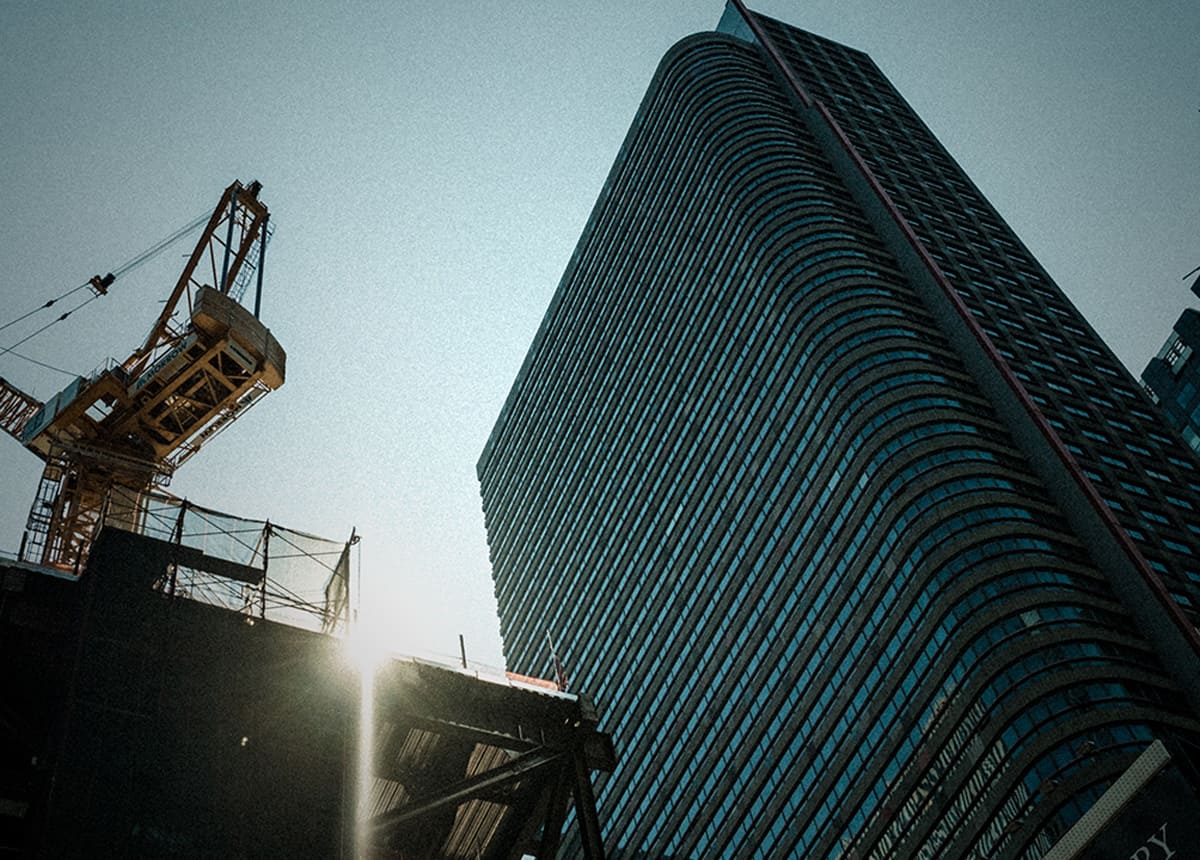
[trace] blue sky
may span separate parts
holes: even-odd
[[[471,658],[497,666],[502,661],[474,465],[658,60],[680,37],[717,25],[720,0],[664,2],[154,3],[7,1],[0,13],[0,324],[125,261],[211,207],[231,179],[259,179],[277,231],[268,253],[263,318],[288,352],[288,382],[183,467],[170,489],[201,504],[331,537],[361,532],[364,611],[387,625],[402,650],[453,657],[462,632]],[[1138,373],[1190,299],[1180,276],[1200,263],[1200,8],[1193,3],[830,2],[762,2],[758,10],[869,52],[1125,363]],[[145,335],[182,265],[183,245],[118,282],[112,293],[19,350],[30,357],[85,374],[111,355],[123,359]],[[15,551],[40,471],[39,460],[8,438],[0,439],[0,550]],[[45,400],[69,380],[5,354],[0,374]],[[0,349],[16,338],[12,328],[0,333]]]

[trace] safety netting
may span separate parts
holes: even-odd
[[[173,595],[211,604],[258,618],[339,635],[344,633],[349,615],[351,547],[358,543],[353,533],[347,541],[336,541],[277,525],[268,521],[245,518],[213,510],[171,495],[142,492],[134,505],[139,513],[136,524],[124,522],[118,526],[176,545],[173,562],[161,587]]]

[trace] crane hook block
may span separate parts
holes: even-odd
[[[107,294],[107,289],[115,280],[115,275],[111,272],[103,276],[97,274],[90,279],[88,283],[95,291],[99,295],[103,295]]]

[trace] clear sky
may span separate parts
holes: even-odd
[[[126,261],[213,206],[229,181],[259,179],[277,231],[267,256],[263,319],[288,352],[288,381],[182,468],[169,489],[207,506],[335,538],[360,531],[364,612],[386,622],[401,650],[453,658],[463,632],[471,659],[499,666],[502,658],[474,465],[660,56],[680,37],[717,25],[722,0],[502,2],[72,2],[4,0],[0,19],[0,324]],[[1193,0],[1129,3],[764,1],[755,9],[869,52],[1129,368],[1139,372],[1191,298],[1181,277],[1200,262],[1200,7]],[[181,245],[114,285],[112,292],[18,351],[62,368],[86,374],[109,356],[125,358],[144,337],[180,270],[187,247]],[[40,461],[8,437],[0,438],[0,549],[15,551],[40,472]],[[45,400],[70,379],[5,354],[0,374]],[[27,330],[0,331],[0,350]]]

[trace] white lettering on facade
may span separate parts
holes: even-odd
[[[1145,844],[1141,846],[1130,856],[1130,860],[1156,860],[1157,854],[1148,846],[1153,846],[1162,850],[1161,860],[1170,860],[1177,852],[1168,846],[1166,833],[1167,825],[1165,821],[1156,835],[1150,835]]]

